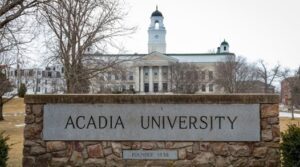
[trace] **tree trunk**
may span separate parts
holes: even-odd
[[[3,101],[1,100],[3,100],[1,96],[0,99],[0,121],[3,121],[4,120],[3,113]]]

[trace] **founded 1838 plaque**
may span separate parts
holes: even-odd
[[[142,141],[260,141],[260,113],[258,104],[48,104],[44,106],[44,119],[43,140],[89,140]]]

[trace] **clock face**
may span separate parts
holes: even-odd
[[[157,39],[159,38],[159,35],[156,35],[154,36],[156,40]]]

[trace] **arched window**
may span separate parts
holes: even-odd
[[[225,47],[227,46],[224,46],[224,50],[225,52],[227,48]]]
[[[155,26],[154,27],[156,30],[159,29],[159,21],[157,19],[155,22]]]

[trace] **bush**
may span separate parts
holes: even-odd
[[[26,85],[23,83],[22,82],[18,91],[18,96],[23,98],[25,95],[27,91]]]
[[[283,160],[283,166],[288,167],[300,166],[300,127],[298,127],[295,125],[290,125],[287,131],[281,134],[282,136],[282,143],[280,148],[281,148]]]
[[[9,138],[7,135],[5,138],[4,133],[5,132],[0,132],[0,166],[2,167],[6,167],[7,163],[6,165],[6,161],[8,160],[8,153],[9,147],[7,143],[7,142]]]

